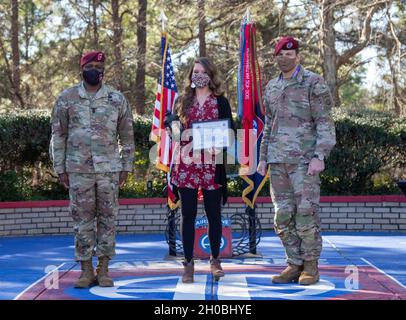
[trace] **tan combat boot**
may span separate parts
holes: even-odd
[[[272,278],[272,282],[276,284],[284,284],[293,282],[297,282],[300,276],[303,269],[303,266],[293,265],[295,264],[288,263],[288,267],[286,269],[282,271],[280,275],[275,276]]]
[[[98,258],[97,273],[97,281],[100,287],[111,287],[115,286],[113,280],[109,277],[108,272],[108,267],[109,259],[107,256],[103,256]]]
[[[314,284],[319,281],[320,277],[318,267],[318,263],[317,259],[312,261],[304,261],[304,269],[300,276],[299,280],[299,284],[302,285],[310,285]]]
[[[186,261],[186,259],[183,261],[184,271],[182,278],[182,282],[185,283],[193,283],[194,281],[194,261],[193,259],[189,262]]]
[[[216,281],[218,281],[220,277],[222,277],[224,276],[224,272],[221,266],[220,260],[215,258],[211,258],[210,261],[210,266],[211,272]]]
[[[81,261],[81,266],[82,272],[78,280],[75,282],[74,287],[77,288],[88,288],[93,284],[94,284],[96,280],[92,263],[92,259],[85,261]]]

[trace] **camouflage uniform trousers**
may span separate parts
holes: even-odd
[[[69,173],[69,182],[70,186],[69,190],[70,202],[69,210],[74,222],[75,246],[75,257],[77,261],[82,261],[91,259],[93,255],[99,256],[107,256],[111,259],[115,254],[115,219],[118,213],[118,196],[119,172],[111,172],[107,173]]]
[[[307,175],[308,168],[308,164],[304,163],[295,164],[277,163],[270,163],[271,195],[275,208],[274,227],[276,233],[280,238],[285,249],[287,262],[296,265],[303,265],[303,261],[307,261],[318,260],[322,249],[321,224],[318,212],[319,208],[320,192],[320,178],[319,174],[311,176]]]

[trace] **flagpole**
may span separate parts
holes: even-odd
[[[167,208],[167,232],[168,250],[168,254],[165,259],[171,259],[175,258],[177,254],[176,249],[176,216],[178,209],[176,206],[173,210],[169,204],[169,193],[170,175],[166,171],[167,180],[166,191],[165,195],[168,201],[166,206]],[[168,46],[168,42],[166,30],[166,26],[168,19],[163,9],[161,11],[159,19],[161,23],[161,30],[162,36],[166,38],[163,60],[163,64],[165,63],[167,47]],[[162,82],[161,85],[161,107],[163,104],[162,100],[163,94],[164,86]],[[162,121],[162,117],[164,116],[161,111],[160,117],[161,117],[160,121]],[[162,73],[162,81],[163,81],[164,76]],[[158,148],[159,151],[159,145]]]
[[[243,86],[245,76],[248,72],[244,69],[249,67],[250,81],[252,86],[249,90],[251,91],[252,101],[250,105],[253,109],[254,115],[253,119],[249,119],[249,121],[254,121],[256,112],[255,110],[257,101],[255,95],[259,93],[254,90],[262,85],[257,82],[257,76],[255,49],[256,44],[255,39],[255,28],[250,9],[248,7],[242,19],[241,35],[240,38],[242,49],[241,56],[244,61],[241,65],[240,78],[241,88],[238,90],[248,90]],[[243,191],[243,198],[246,205],[245,214],[248,219],[248,227],[249,249],[247,256],[254,257],[258,257],[257,248],[257,244],[260,239],[261,229],[260,222],[256,215],[256,209],[257,207],[255,202],[257,193],[254,178],[242,175],[242,177],[249,186]],[[244,102],[242,97],[239,102],[241,104],[242,116],[244,119]],[[245,50],[250,50],[250,54],[245,57]],[[240,96],[244,96],[243,92],[239,92]],[[243,145],[241,150],[245,150],[245,145]],[[253,197],[248,196],[254,192]],[[252,166],[251,160],[248,166]],[[246,124],[250,127],[251,127],[251,124]]]

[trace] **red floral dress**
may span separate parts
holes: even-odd
[[[173,166],[171,181],[173,184],[180,188],[185,188],[198,189],[199,187],[206,190],[214,190],[219,188],[222,186],[214,182],[216,165],[215,164],[215,156],[206,151],[197,154],[199,157],[193,157],[193,151],[191,147],[192,141],[189,142],[181,142],[180,147],[176,162]],[[218,105],[216,96],[212,93],[204,102],[203,106],[200,106],[196,96],[194,99],[193,105],[188,111],[187,117],[188,121],[185,129],[191,129],[193,122],[200,121],[214,120],[218,119]],[[183,162],[184,158],[182,156],[185,152],[186,145],[190,148],[189,159]]]

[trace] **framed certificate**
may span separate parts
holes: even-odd
[[[192,123],[193,145],[193,150],[199,150],[215,148],[220,148],[229,147],[231,143],[230,138],[229,132],[230,126],[230,119],[222,119],[220,120],[213,120],[197,122]]]

